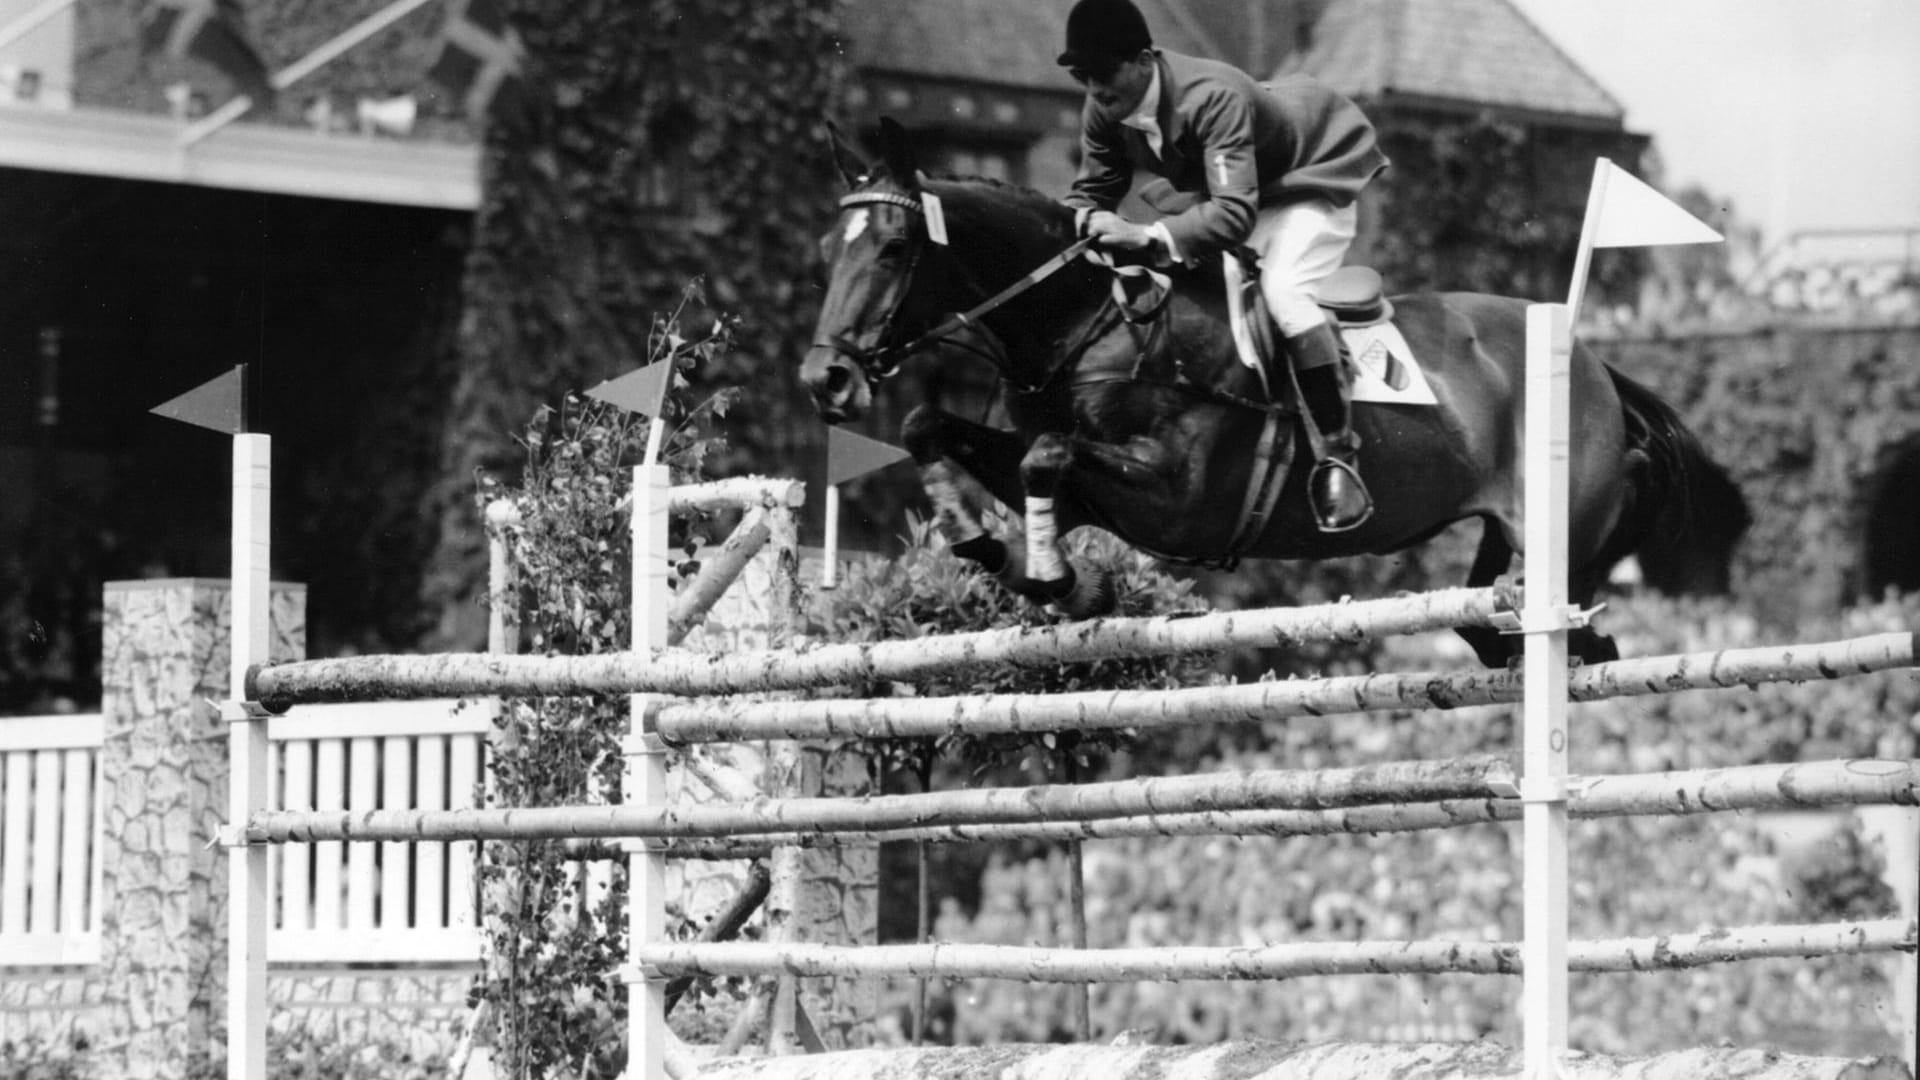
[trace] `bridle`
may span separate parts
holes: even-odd
[[[912,283],[927,241],[914,243],[905,272],[901,277],[899,291],[881,326],[877,348],[861,347],[838,333],[827,341],[815,341],[814,347],[831,349],[855,361],[868,381],[876,384],[896,374],[902,360],[924,344],[918,338],[907,347],[884,345],[895,333],[895,324],[911,290]],[[926,211],[920,200],[904,194],[884,191],[867,191],[847,194],[837,202],[840,209],[872,205],[892,205],[924,218]]]
[[[961,329],[991,334],[976,322],[1084,254],[1093,241],[1085,237],[1054,256],[1023,277],[967,311],[950,315],[937,325],[905,343],[888,346],[884,343],[895,334],[895,323],[905,305],[920,259],[930,239],[915,244],[901,281],[900,292],[882,324],[878,348],[863,348],[837,334],[831,340],[814,342],[815,347],[828,348],[855,361],[868,381],[876,385],[897,373],[903,360],[944,341],[978,351],[982,351],[950,338]],[[878,191],[848,193],[837,202],[840,209],[877,204],[897,206],[924,218],[927,211],[920,200],[901,193]]]

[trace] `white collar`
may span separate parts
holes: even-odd
[[[1140,95],[1140,107],[1120,123],[1156,136],[1160,131],[1160,61],[1156,60],[1154,64],[1154,72],[1146,80],[1146,94]]]
[[[1158,115],[1161,92],[1161,81],[1157,57],[1151,72],[1149,85],[1138,108],[1121,122],[1125,125],[1147,133],[1156,145],[1156,151],[1160,133],[1158,121]]]

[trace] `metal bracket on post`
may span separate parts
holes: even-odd
[[[1503,634],[1542,634],[1587,627],[1595,616],[1607,606],[1604,602],[1582,609],[1576,605],[1540,608],[1524,608],[1518,611],[1496,611],[1491,615],[1490,624]]]
[[[272,719],[275,714],[259,702],[226,699],[216,702],[212,702],[218,719],[228,723],[260,722]]]
[[[634,962],[619,966],[618,972],[621,982],[625,985],[648,983],[663,984],[669,981],[669,977],[654,964],[642,962]]]

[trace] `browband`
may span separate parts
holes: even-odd
[[[873,204],[888,204],[898,206],[913,212],[924,214],[925,210],[920,200],[908,195],[889,192],[872,191],[870,192],[856,192],[843,196],[838,202],[838,206],[842,208]]]

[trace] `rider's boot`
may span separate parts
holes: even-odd
[[[1351,422],[1350,395],[1352,376],[1344,341],[1331,324],[1323,322],[1312,330],[1285,338],[1306,406],[1322,434],[1325,454],[1315,465],[1309,479],[1309,493],[1315,518],[1322,532],[1342,532],[1357,528],[1371,517],[1374,504],[1358,470],[1357,455],[1362,443]]]

